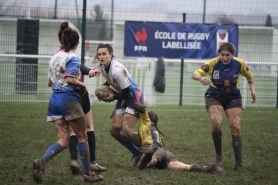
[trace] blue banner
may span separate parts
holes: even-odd
[[[125,21],[124,40],[124,56],[149,57],[154,57],[158,58],[162,57],[167,58],[183,58],[206,59],[213,58],[217,55],[217,51],[220,45],[225,42],[232,42],[237,49],[238,47],[238,25],[234,24],[198,24],[176,23],[150,22],[132,21]],[[235,56],[237,56],[236,52]]]

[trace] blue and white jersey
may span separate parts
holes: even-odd
[[[110,66],[108,76],[103,76],[105,77],[107,82],[116,90],[119,91],[122,89],[124,89],[130,86],[131,90],[131,92],[129,96],[129,98],[136,99],[139,103],[142,96],[142,92],[140,88],[139,88],[130,74],[126,68],[120,63],[114,60],[112,60]],[[104,72],[104,65],[102,65],[102,69]]]
[[[80,72],[80,67],[81,63],[77,56],[74,52],[69,52],[59,51],[50,59],[49,68],[49,72],[48,77],[51,79],[52,83],[52,88],[53,92],[68,92],[75,91],[79,88],[67,84],[65,79],[68,75],[69,76],[73,77],[79,80]]]

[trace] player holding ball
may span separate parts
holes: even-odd
[[[133,165],[137,166],[138,163],[143,152],[144,153],[153,153],[157,150],[157,146],[153,142],[150,130],[151,124],[146,108],[143,105],[143,94],[141,90],[137,85],[128,71],[122,64],[114,60],[113,49],[109,44],[99,44],[97,48],[97,53],[94,59],[99,61],[100,63],[102,74],[106,80],[104,85],[112,87],[117,93],[109,93],[109,97],[101,99],[106,102],[117,100],[116,106],[113,114],[112,115],[112,121],[110,131],[111,136],[113,137],[129,150],[133,155]],[[139,118],[140,120],[139,127],[139,131],[142,142],[140,150],[132,143],[132,138],[133,130]]]

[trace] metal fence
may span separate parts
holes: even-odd
[[[204,61],[194,60],[185,60],[183,79],[183,83],[182,96],[180,96],[180,82],[181,62],[178,60],[174,60],[164,59],[165,63],[165,71],[166,87],[164,93],[155,92],[153,84],[157,67],[157,59],[153,58],[137,59],[132,58],[128,59],[124,58],[117,58],[117,60],[122,62],[127,68],[137,83],[143,90],[145,97],[146,104],[150,106],[163,105],[179,105],[182,101],[182,105],[204,105],[203,97],[207,87],[203,86],[197,81],[191,80],[191,75],[194,71],[196,69],[202,65]],[[40,59],[38,64],[20,64],[16,63],[16,58],[24,56],[0,55],[2,58],[6,59],[6,62],[0,62],[0,70],[1,74],[0,79],[0,102],[48,102],[50,96],[53,91],[47,85],[47,78],[49,57],[45,56],[32,56]],[[243,107],[276,107],[277,87],[276,88],[277,77],[277,69],[278,65],[263,63],[246,62],[246,63],[254,75],[256,86],[257,100],[256,104],[251,104],[251,94],[247,82],[245,78],[241,78],[240,83],[240,87],[243,98]],[[93,78],[89,78],[85,76],[84,80],[87,86],[92,104],[96,104],[100,103],[94,95],[94,89],[99,85],[103,84],[104,80],[103,76]],[[92,63],[92,58],[87,58],[85,65],[91,67],[99,64]],[[35,77],[29,76],[35,73]],[[26,78],[26,74],[30,74]]]
[[[2,5],[0,11],[0,102],[47,102],[51,93],[51,88],[47,87],[47,81],[48,63],[51,55],[55,53],[59,47],[57,36],[58,29],[61,22],[66,21],[70,21],[70,26],[75,28],[81,32],[81,21],[76,14],[76,9],[72,8],[59,8],[57,15],[58,19],[53,19],[53,7],[35,7],[13,6]],[[143,90],[147,104],[148,106],[163,105],[197,105],[204,106],[203,96],[207,87],[203,86],[198,82],[191,79],[191,74],[205,62],[205,60],[188,59],[184,60],[185,64],[183,70],[181,70],[181,59],[164,59],[165,65],[165,71],[166,87],[164,93],[159,93],[154,90],[153,82],[157,68],[156,64],[157,58],[135,58],[123,56],[123,25],[126,20],[154,21],[167,22],[181,22],[182,18],[181,14],[153,12],[122,11],[116,10],[113,14],[113,21],[111,10],[106,9],[102,10],[102,19],[97,19],[96,13],[94,9],[87,9],[86,45],[87,45],[85,65],[89,67],[97,65],[91,61],[96,51],[97,43],[103,42],[112,44],[114,48],[114,52],[117,60],[126,66],[138,84]],[[240,86],[243,98],[243,105],[246,107],[273,107],[277,106],[277,91],[278,39],[277,25],[270,27],[264,27],[265,17],[235,16],[229,17],[227,15],[226,20],[232,19],[234,23],[239,24],[239,40],[238,57],[243,58],[253,74],[255,79],[256,91],[258,100],[255,104],[251,104],[251,97],[249,87],[245,79],[241,77]],[[17,49],[17,34],[22,31],[17,29],[17,22],[19,18],[39,20],[38,43],[38,49],[37,54],[30,55],[18,54]],[[99,102],[94,95],[94,89],[103,83],[103,77],[91,78],[84,77],[90,94],[91,103],[98,104]],[[186,22],[202,22],[202,15],[187,15]],[[208,15],[206,18],[206,23],[214,23],[221,19],[221,15]],[[21,63],[17,61],[23,58],[27,60],[34,59],[38,61],[34,63]],[[181,71],[183,71],[183,89],[180,89],[181,75]],[[81,50],[81,46],[77,49],[77,53],[80,57]],[[277,17],[272,17],[273,22],[277,24]]]

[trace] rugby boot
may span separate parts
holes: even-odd
[[[211,170],[212,172],[210,173],[215,174],[220,174],[225,173],[225,171],[221,166],[219,163],[213,163],[211,166]]]
[[[133,156],[132,159],[132,165],[133,167],[137,167],[141,157],[141,154],[137,156]]]
[[[205,166],[201,164],[193,164],[189,170],[191,172],[206,172]]]
[[[106,171],[106,168],[102,166],[97,163],[93,164],[90,165],[90,170],[96,172],[101,172]]]
[[[72,175],[76,175],[80,174],[80,168],[77,162],[75,161],[71,161],[70,167],[72,174]]]
[[[92,170],[90,173],[90,175],[84,175],[84,182],[92,183],[96,182],[101,181],[104,179],[104,176],[95,174]]]
[[[237,164],[234,166],[234,170],[241,171],[241,170],[245,170],[243,165],[241,164]]]
[[[42,174],[44,170],[44,165],[41,159],[37,159],[33,161],[33,179],[35,183],[42,183]]]
[[[215,162],[213,163],[216,163],[220,166],[222,166],[222,162],[223,158],[222,156],[216,155]]]

